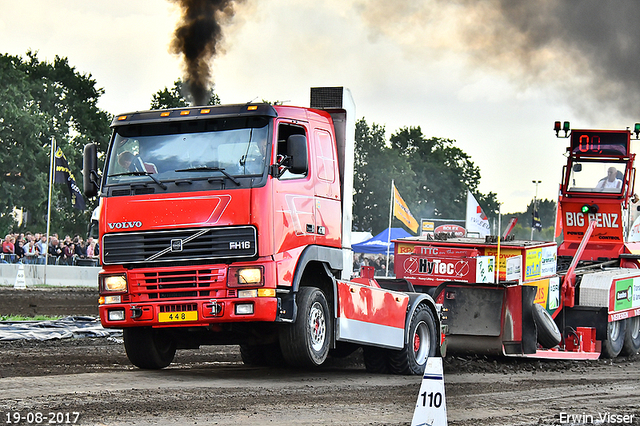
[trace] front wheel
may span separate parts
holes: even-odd
[[[426,366],[427,358],[435,356],[437,347],[437,341],[436,324],[432,313],[428,306],[421,304],[416,309],[413,314],[409,325],[408,334],[408,340],[402,350],[389,350],[389,367],[392,373],[396,374],[415,375],[419,375],[423,374]]]
[[[605,358],[614,358],[619,355],[623,347],[626,330],[626,323],[623,319],[622,321],[614,321],[608,323],[607,338],[603,341],[602,346],[601,356]]]
[[[640,316],[634,316],[636,317],[629,318],[625,320],[626,324],[626,331],[622,350],[620,355],[627,356],[632,356],[636,354],[640,351]]]
[[[173,361],[176,350],[176,343],[163,332],[149,328],[125,328],[123,331],[124,344],[127,356],[132,364],[142,369],[160,369],[166,367]]]
[[[281,328],[280,337],[280,345],[284,358],[290,365],[302,367],[309,366],[320,366],[326,359],[329,351],[330,341],[332,334],[332,319],[330,315],[326,298],[323,292],[317,288],[311,287],[301,287],[297,295],[298,315],[295,323],[285,325]]]

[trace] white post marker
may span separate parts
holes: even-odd
[[[25,275],[24,264],[20,263],[19,266],[14,284],[14,288],[21,289],[25,289],[26,287],[26,280]]]
[[[447,419],[445,395],[443,369],[442,358],[438,357],[428,357],[422,382],[417,401],[411,425],[414,426],[447,426]]]

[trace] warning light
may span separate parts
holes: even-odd
[[[568,121],[564,121],[564,123],[561,123],[561,121],[555,121],[554,124],[554,130],[556,134],[556,137],[562,137],[558,135],[561,130],[565,131],[564,132],[564,138],[567,138],[570,130],[570,122]]]
[[[581,207],[581,212],[587,214],[587,213],[591,213],[594,214],[598,212],[599,208],[596,204],[590,205],[586,204]]]
[[[168,111],[164,112],[163,111],[160,115],[162,116],[160,117],[166,117],[170,115],[170,112]]]
[[[122,121],[127,119],[127,115],[123,115],[118,117],[118,121]]]
[[[248,111],[252,111],[257,110],[257,106],[255,105],[250,105],[252,106],[248,106],[247,109]]]
[[[180,115],[184,116],[185,115],[189,115],[190,113],[190,111],[188,110],[183,110],[185,111],[181,111],[180,114]]]

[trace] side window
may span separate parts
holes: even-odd
[[[287,155],[287,141],[289,136],[298,134],[301,135],[306,135],[306,131],[304,127],[286,123],[282,123],[278,126],[277,161]],[[286,170],[279,179],[281,180],[305,178],[307,174],[294,174]]]
[[[317,165],[318,163],[317,175],[320,180],[326,181],[332,183],[335,181],[335,157],[332,140],[330,134],[327,132],[319,129],[315,131],[318,144],[317,145]]]

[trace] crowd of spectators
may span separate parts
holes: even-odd
[[[2,243],[2,252],[0,256],[1,263],[43,264],[58,265],[98,266],[99,260],[99,248],[97,242],[90,236],[86,241],[77,235],[72,238],[68,235],[61,240],[55,232],[48,238],[45,234],[25,232],[25,233],[14,233],[6,235]]]
[[[355,274],[359,274],[361,267],[366,266],[374,267],[376,276],[387,276],[387,263],[386,256],[381,254],[376,255],[374,254],[364,254],[354,254],[354,261],[353,270]],[[389,257],[389,272],[388,276],[394,276],[394,256],[392,253]]]

